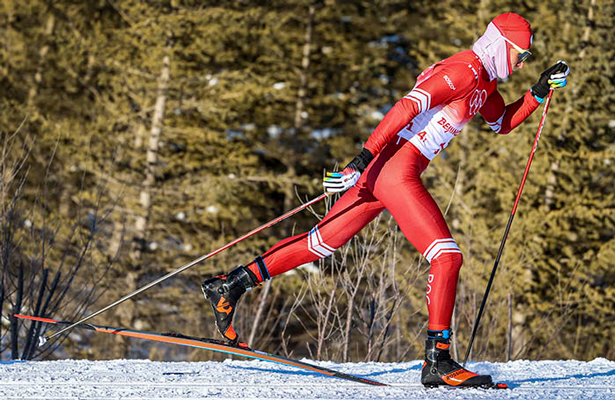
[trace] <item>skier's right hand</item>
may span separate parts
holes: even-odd
[[[342,192],[347,190],[356,184],[361,174],[367,167],[374,157],[369,150],[363,148],[360,154],[355,157],[341,172],[327,172],[323,180],[324,190],[330,193]]]
[[[535,97],[543,99],[548,95],[550,89],[560,88],[566,86],[567,82],[567,77],[570,71],[569,67],[565,62],[560,60],[554,65],[545,70],[541,75],[538,82],[532,87],[532,93]]]
[[[352,168],[348,167],[340,172],[327,172],[323,180],[323,185],[326,192],[333,193],[342,192],[347,190],[356,184],[361,174],[360,172]]]

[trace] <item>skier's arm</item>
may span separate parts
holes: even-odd
[[[364,147],[375,157],[396,134],[410,123],[419,114],[456,97],[461,97],[475,85],[474,75],[470,73],[471,79],[467,73],[460,73],[459,69],[455,69],[451,66],[444,66],[439,68],[434,72],[431,67],[419,76],[419,82],[424,74],[433,74],[415,86],[410,93],[396,103],[379,124],[369,138]],[[471,70],[465,68],[468,72]]]
[[[355,185],[364,170],[394,136],[411,122],[417,115],[451,99],[464,96],[475,84],[474,74],[468,74],[470,70],[463,65],[463,68],[454,68],[454,66],[432,66],[422,73],[418,79],[419,83],[414,87],[410,93],[396,103],[394,107],[389,111],[368,139],[361,153],[356,157],[340,172],[327,172],[323,180],[323,186],[327,192],[342,192]]]
[[[485,104],[481,109],[480,113],[489,125],[496,133],[503,134],[507,134],[527,118],[538,106],[548,94],[549,90],[564,87],[567,83],[567,77],[570,71],[566,63],[562,61],[558,62],[544,71],[536,85],[526,92],[524,96],[512,104],[505,106],[502,97],[497,90],[490,95]]]
[[[506,106],[500,93],[496,89],[488,98],[484,105],[480,110],[481,114],[490,127],[498,134],[507,134],[522,122],[538,107],[540,103],[532,94],[529,89],[520,99]]]

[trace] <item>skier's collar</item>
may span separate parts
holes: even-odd
[[[491,78],[488,72],[482,63],[482,60],[480,65],[481,67],[481,71],[480,73],[483,79],[488,82],[491,81],[497,78]]]
[[[474,54],[475,58],[478,62],[476,63],[477,68],[479,71],[478,73],[481,78],[488,82],[493,80],[497,78],[496,76],[492,77],[491,77],[483,61],[479,55],[474,51],[472,50]]]

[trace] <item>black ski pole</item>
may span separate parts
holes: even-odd
[[[505,230],[487,286],[473,328],[469,344],[466,353],[463,365],[465,365],[468,360],[480,322],[497,269],[516,211],[530,168],[541,134],[553,93],[553,89],[550,89],[544,108],[531,153],[527,162],[524,174]]]

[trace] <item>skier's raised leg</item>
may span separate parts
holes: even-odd
[[[347,191],[334,205],[329,212],[311,231],[281,240],[269,250],[245,266],[240,266],[227,274],[208,279],[203,283],[202,288],[205,297],[210,303],[216,319],[216,326],[224,338],[235,344],[239,338],[231,323],[239,298],[245,293],[262,282],[299,266],[328,256],[345,243],[380,213],[384,208],[367,190],[364,190],[360,180],[356,186]]]

